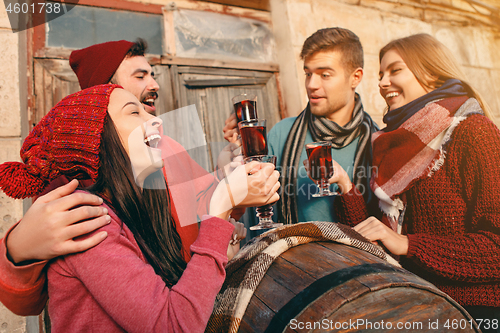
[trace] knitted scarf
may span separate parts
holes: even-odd
[[[296,197],[297,177],[301,154],[304,146],[307,132],[309,130],[315,142],[322,141],[331,141],[334,148],[341,148],[346,146],[359,136],[359,141],[354,161],[353,180],[354,184],[363,186],[368,189],[367,171],[371,164],[372,152],[370,141],[371,135],[379,129],[368,114],[364,110],[362,105],[360,96],[356,93],[352,120],[343,127],[323,117],[316,117],[311,113],[309,105],[306,108],[296,119],[289,133],[282,153],[281,172],[281,177],[280,181],[283,188],[287,189],[286,193],[282,192],[281,197],[278,203],[278,216],[281,223],[289,224],[298,222],[298,209]],[[365,168],[365,172],[356,172],[358,168]],[[369,191],[363,191],[365,194],[365,199],[368,199]]]
[[[373,192],[379,200],[379,205],[383,212],[385,221],[394,231],[401,233],[406,205],[404,193],[418,180],[429,177],[441,167],[445,158],[445,144],[449,141],[455,127],[471,113],[483,113],[479,104],[474,98],[469,98],[466,90],[458,80],[448,80],[443,86],[413,101],[402,107],[390,112],[383,118],[388,127],[374,134],[372,138],[373,152],[373,172],[371,182],[371,187]]]

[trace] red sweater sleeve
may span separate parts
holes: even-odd
[[[355,185],[353,183],[351,190],[348,192],[338,196],[337,197],[334,202],[336,213],[339,219],[340,223],[348,225],[352,227],[363,221],[369,217],[368,209],[363,196],[356,189]]]
[[[15,224],[5,235],[0,244],[0,300],[9,310],[18,315],[24,316],[40,314],[44,307],[47,301],[47,291],[45,286],[46,276],[44,269],[47,261],[39,261],[26,265],[16,266],[8,259],[7,254],[6,241],[11,231],[17,224]]]
[[[51,299],[49,311],[57,330],[67,331],[76,324],[76,320],[85,321],[84,325],[98,317],[100,311],[127,332],[203,332],[211,314],[216,295],[220,289],[225,278],[225,265],[227,261],[227,247],[234,227],[226,221],[212,217],[201,222],[199,236],[191,248],[193,255],[178,283],[169,289],[162,280],[146,262],[129,229],[113,216],[112,223],[103,228],[108,231],[108,237],[99,245],[85,252],[68,256],[53,263],[49,270],[49,290]],[[74,313],[87,314],[86,318],[78,317]],[[76,280],[83,285],[74,289]],[[82,292],[90,295],[82,296]],[[94,325],[102,325],[101,321]]]
[[[470,117],[457,127],[452,137],[449,152],[450,160],[445,160],[444,171],[451,174],[458,173],[462,184],[462,195],[466,200],[467,212],[461,221],[453,222],[463,226],[464,233],[450,237],[432,235],[424,233],[408,234],[409,240],[408,259],[419,265],[431,270],[436,274],[453,280],[474,282],[479,283],[500,281],[500,133],[498,129],[493,123],[483,116],[476,115]],[[439,224],[441,219],[446,218],[443,213],[436,212],[434,223]],[[456,161],[451,157],[457,155]]]

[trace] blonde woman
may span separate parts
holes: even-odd
[[[498,329],[500,309],[500,132],[489,118],[489,108],[479,94],[469,85],[446,47],[430,35],[418,34],[390,42],[380,52],[380,93],[387,103],[389,112],[383,117],[387,127],[372,136],[374,170],[370,187],[378,198],[382,218],[370,217],[363,200],[339,166],[338,171],[330,181],[338,183],[345,193],[336,200],[336,207],[342,222],[349,224],[371,241],[380,242],[393,254],[399,256],[404,267],[430,281],[465,307],[477,319],[485,319],[480,326],[485,331]]]

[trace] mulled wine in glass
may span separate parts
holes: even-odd
[[[273,212],[273,208],[271,203],[266,205],[262,206],[256,208],[257,213],[256,214],[259,219],[259,223],[256,225],[249,228],[251,230],[257,230],[274,228],[279,227],[283,225],[282,223],[276,223],[272,220]],[[263,163],[271,163],[276,165],[276,156],[272,155],[258,155],[254,156],[246,157],[244,160],[245,163],[249,163],[253,161],[257,161]]]
[[[238,123],[242,144],[242,152],[244,157],[248,157],[258,155],[267,155],[268,151],[266,135],[266,123],[265,119],[253,119],[255,120],[242,121]]]
[[[232,100],[237,120],[238,123],[242,121],[246,121],[256,119],[258,119],[257,112],[257,95],[248,94],[244,93],[233,97]]]
[[[311,196],[313,197],[317,197],[337,195],[338,193],[330,191],[329,187],[330,185],[328,181],[333,175],[333,168],[331,152],[332,147],[331,142],[321,141],[323,142],[317,142],[306,144],[306,150],[308,158],[309,170],[309,175],[318,186],[319,192]]]

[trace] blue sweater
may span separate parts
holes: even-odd
[[[333,201],[336,196],[313,198],[312,195],[318,192],[317,186],[308,176],[305,168],[302,162],[307,159],[307,154],[304,145],[301,155],[301,161],[299,165],[296,194],[298,195],[297,200],[299,222],[310,221],[323,221],[338,222],[334,209]],[[277,167],[280,171],[282,153],[288,135],[296,117],[292,117],[283,119],[272,128],[268,134],[269,155],[277,155]],[[332,158],[344,168],[352,181],[353,173],[354,159],[358,144],[359,136],[348,145],[340,149],[332,148]],[[308,129],[305,143],[314,142]],[[281,188],[282,196],[287,189]],[[336,186],[331,186],[331,190],[336,190]]]

